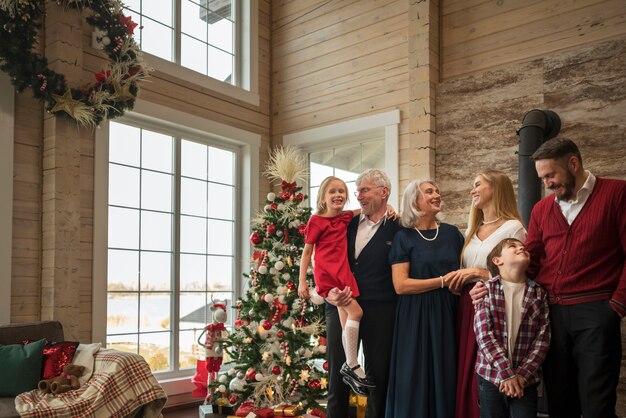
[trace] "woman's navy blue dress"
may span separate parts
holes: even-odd
[[[457,298],[445,288],[412,295],[400,295],[398,301],[386,409],[386,418],[454,418],[456,375],[456,350],[455,333]],[[460,267],[460,256],[464,241],[462,234],[455,226],[441,223],[438,238],[433,241],[425,241],[415,229],[404,228],[395,235],[389,258],[391,264],[410,262],[409,278],[422,279],[442,276]],[[421,231],[426,238],[434,238],[436,230]]]

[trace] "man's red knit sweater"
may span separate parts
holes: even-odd
[[[626,181],[598,178],[591,194],[572,224],[569,225],[553,195],[547,196],[535,205],[532,212],[525,245],[531,254],[531,263],[528,274],[547,291],[550,304],[562,304],[566,305],[610,299],[611,307],[624,318],[626,311]]]

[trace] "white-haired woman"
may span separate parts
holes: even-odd
[[[447,280],[459,269],[460,257],[464,242],[463,236],[455,226],[438,222],[437,215],[441,209],[441,198],[438,186],[431,180],[416,180],[407,185],[402,198],[400,223],[404,228],[396,233],[390,254],[394,288],[399,295],[397,308],[386,412],[386,418],[454,418],[456,375],[455,324],[458,298],[447,289]]]

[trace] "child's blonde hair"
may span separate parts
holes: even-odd
[[[348,188],[344,181],[334,176],[329,176],[324,179],[320,185],[317,197],[317,203],[316,201],[317,206],[316,210],[318,214],[322,214],[326,213],[327,209],[325,201],[325,198],[324,198],[330,183],[335,180],[340,181],[343,185],[346,191],[346,203],[350,202],[349,201],[349,197]]]

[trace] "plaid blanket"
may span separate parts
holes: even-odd
[[[140,355],[112,350],[100,350],[95,355],[94,373],[87,383],[78,389],[69,391],[59,395],[44,394],[37,389],[17,395],[15,402],[17,411],[21,417],[104,417],[110,418],[133,416],[137,413],[139,408],[143,406],[142,415],[149,418],[161,416],[161,410],[165,404],[167,398],[165,393],[152,374],[148,365]]]

